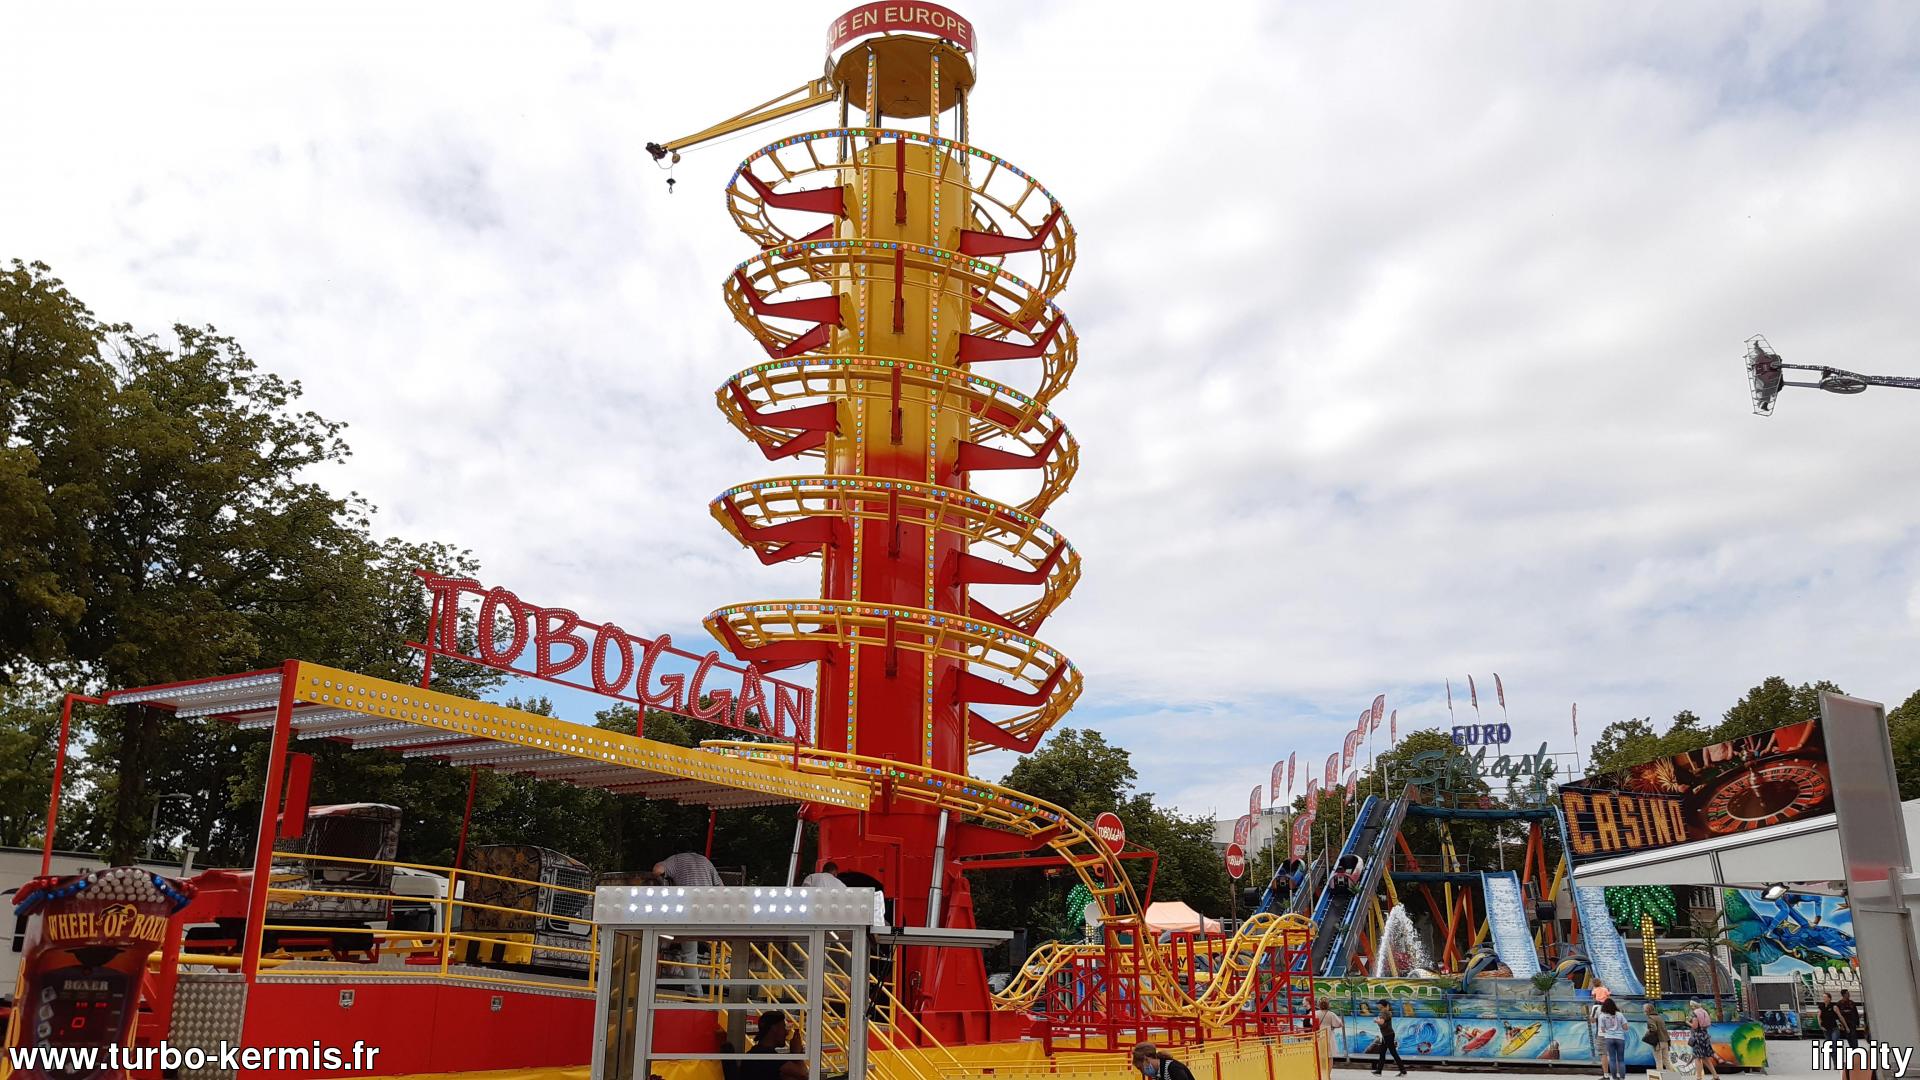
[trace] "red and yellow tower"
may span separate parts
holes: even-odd
[[[760,248],[728,277],[725,302],[766,356],[718,388],[720,410],[782,473],[728,490],[712,503],[713,516],[766,564],[813,558],[820,563],[819,597],[741,603],[711,613],[708,628],[762,671],[818,664],[817,743],[884,777],[890,762],[966,775],[970,756],[993,748],[1029,752],[1081,692],[1081,673],[1036,635],[1080,575],[1079,554],[1041,518],[1074,475],[1078,448],[1048,405],[1065,387],[1077,360],[1077,338],[1055,301],[1074,265],[1074,232],[1058,201],[1035,177],[969,142],[968,97],[975,83],[973,27],[937,4],[891,2],[863,5],[831,24],[826,74],[812,92],[838,102],[840,126],[780,139],[741,162],[726,192],[732,218]],[[971,895],[955,861],[1013,850],[1009,834],[950,819],[934,806],[881,799],[870,812],[813,807],[822,861],[879,883],[900,925],[972,927]],[[967,949],[910,949],[896,966],[896,991],[944,1039],[994,1038],[1017,1017],[992,1013],[979,954]]]

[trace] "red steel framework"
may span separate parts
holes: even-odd
[[[1047,405],[1065,386],[1078,357],[1074,329],[1054,303],[1074,264],[1074,232],[1058,200],[1010,161],[941,134],[943,118],[964,138],[972,30],[947,38],[897,31],[837,42],[828,68],[839,93],[842,126],[781,139],[742,161],[726,193],[731,216],[761,250],[728,275],[725,302],[768,356],[718,388],[721,412],[772,461],[805,460],[815,468],[731,488],[712,503],[714,517],[767,565],[806,557],[820,561],[819,598],[745,603],[712,612],[706,625],[737,654],[766,672],[817,663],[819,747],[965,775],[971,754],[992,748],[1028,752],[1079,696],[1082,676],[1065,657],[1033,636],[1079,578],[1079,554],[1040,517],[1077,468],[1077,444]],[[960,860],[1030,851],[1039,844],[883,796],[871,812],[812,806],[822,861],[883,888],[899,925],[972,927],[971,896]],[[945,1042],[1011,1037],[1022,1018],[993,1010],[980,955],[972,950],[913,948],[895,963],[896,994]],[[1000,498],[975,489],[979,473],[1025,474],[1031,481]],[[977,373],[1007,369],[1026,391]],[[924,131],[885,125],[921,118]]]

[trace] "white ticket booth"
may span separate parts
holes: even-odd
[[[869,953],[874,932],[886,930],[880,894],[870,888],[603,886],[595,894],[599,965],[592,1080],[640,1080],[682,1072],[672,1062],[773,1060],[805,1063],[809,1080],[865,1075]],[[790,1039],[778,1047],[755,1047],[761,1016],[775,1010],[784,1015]]]

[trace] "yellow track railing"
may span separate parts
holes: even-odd
[[[893,799],[928,804],[960,817],[1027,838],[1054,851],[1075,873],[1100,905],[1102,925],[1112,932],[1133,935],[1139,943],[1140,970],[1123,973],[1135,979],[1143,1010],[1151,1017],[1198,1021],[1218,1028],[1237,1018],[1257,983],[1260,958],[1312,926],[1304,916],[1267,914],[1243,924],[1227,947],[1228,971],[1215,973],[1205,991],[1196,996],[1183,987],[1172,959],[1153,940],[1141,916],[1142,909],[1125,869],[1089,826],[1064,808],[988,781],[898,761],[816,749],[775,748],[756,743],[717,741],[703,744],[708,749],[761,761],[777,761],[806,774],[867,783]],[[1076,946],[1066,946],[1041,961],[1033,975],[1023,966],[1019,994],[1003,991],[995,1000],[1012,1009],[1030,1004],[1035,985],[1044,986],[1046,976],[1078,955]],[[1093,945],[1094,955],[1104,955],[1105,948]]]

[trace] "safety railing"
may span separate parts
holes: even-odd
[[[397,861],[275,851],[276,864],[421,870],[445,882],[440,895],[414,895],[325,886],[314,872],[290,876],[279,865],[268,887],[267,914],[258,935],[248,935],[231,950],[242,955],[257,942],[262,960],[258,977],[311,976],[318,970],[352,974],[353,978],[436,977],[455,982],[511,982],[538,988],[593,991],[596,977],[597,929],[590,917],[562,913],[564,907],[591,913],[594,891],[467,869]],[[514,887],[528,897],[531,908],[463,899],[463,884],[483,881]],[[395,904],[434,912],[432,927],[392,927],[392,908]],[[383,955],[403,958],[399,966],[381,963]],[[385,905],[375,918],[367,906]],[[469,921],[498,923],[493,926],[468,925]]]
[[[870,1013],[867,1038],[888,1048],[914,1051],[880,1057],[868,1056],[869,1071],[884,1080],[938,1080],[951,1069],[961,1069],[961,1063],[910,1010],[906,1009],[883,981],[867,973]],[[823,1017],[823,1036],[834,1048],[823,1045],[823,1072],[833,1073],[829,1065],[838,1064],[844,1072],[846,1046],[852,1037],[847,1010],[851,1003],[852,952],[843,945],[828,945],[822,973],[827,1011]],[[771,985],[788,987],[799,978],[800,968],[780,950],[756,944],[751,947],[749,970],[765,976]]]

